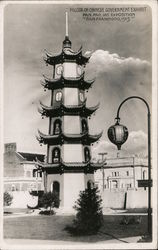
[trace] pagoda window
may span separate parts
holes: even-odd
[[[77,67],[77,75],[80,76],[82,75],[83,71],[82,67],[79,65]]]
[[[62,65],[58,65],[57,67],[56,65],[56,73],[57,75],[61,75],[63,70],[63,66]]]
[[[61,121],[60,120],[56,120],[54,123],[54,134],[60,134],[61,132]]]
[[[89,148],[86,147],[84,150],[85,162],[89,161],[90,159],[90,153]]]
[[[60,149],[58,148],[54,148],[52,152],[52,163],[59,163],[60,161]]]
[[[94,186],[94,184],[90,179],[87,183],[87,188],[92,189]]]
[[[82,92],[80,92],[79,95],[80,101],[83,102],[84,102],[84,96]]]
[[[62,97],[62,92],[60,91],[56,93],[56,98],[55,96],[56,101],[61,101]]]
[[[82,120],[82,131],[83,133],[88,131],[88,129],[87,122],[84,120]]]

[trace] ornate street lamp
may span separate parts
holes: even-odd
[[[138,99],[144,102],[146,106],[147,110],[148,128],[148,184],[147,182],[148,190],[148,232],[150,240],[152,237],[152,226],[151,207],[151,182],[152,184],[151,177],[151,139],[150,122],[151,118],[150,109],[148,104],[142,97],[136,96],[131,96],[122,101],[122,102],[119,106],[117,112],[116,121],[115,125],[111,126],[108,130],[108,134],[109,140],[117,146],[118,150],[122,149],[121,148],[121,145],[127,140],[128,136],[128,132],[127,128],[123,125],[120,124],[120,119],[119,115],[120,109],[124,103],[130,99]]]
[[[128,137],[128,130],[125,126],[120,124],[120,118],[116,118],[116,122],[115,125],[111,126],[108,130],[108,136],[111,142],[115,144],[117,147],[119,151],[121,149],[121,145],[126,142],[126,141]]]

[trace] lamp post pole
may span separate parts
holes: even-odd
[[[119,123],[120,119],[119,115],[120,109],[125,102],[131,99],[138,99],[144,102],[147,108],[147,112],[148,128],[148,233],[150,238],[152,234],[152,228],[151,205],[151,123],[151,116],[150,109],[148,104],[142,97],[136,96],[131,96],[127,98],[119,105],[117,112],[117,116],[116,119]]]

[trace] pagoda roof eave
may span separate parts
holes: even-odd
[[[44,108],[45,111],[58,110],[60,109],[60,107],[56,107],[44,105],[40,100],[40,104],[43,110]]]
[[[81,76],[74,78],[76,77],[66,78],[64,77],[62,73],[60,77],[61,78],[54,79],[56,78],[52,79],[49,78],[43,74],[44,80],[48,83],[54,83],[64,81],[70,81],[68,82],[72,81],[72,82],[76,81],[80,81],[84,79],[84,74],[85,74],[84,72]]]
[[[74,51],[70,48],[64,48],[62,51],[65,53],[63,54],[70,55],[76,55],[74,56],[82,55],[82,46],[77,50],[79,51],[74,52],[76,51]]]
[[[100,104],[100,102],[98,102],[95,106],[89,107],[85,107],[85,112],[89,114],[88,115],[92,114],[93,113],[99,108]]]
[[[56,54],[52,55],[54,54],[48,53],[45,49],[46,58],[44,57],[45,62],[51,65],[59,64],[63,62],[63,60],[67,59],[68,60],[74,60],[80,64],[85,64],[89,61],[90,57],[91,56],[83,56],[82,53],[82,47],[76,52],[75,52],[69,48],[67,48],[63,49],[60,53]]]
[[[101,138],[103,132],[97,135],[89,135],[87,130],[85,133],[77,134],[71,134],[61,133],[57,135],[46,135],[41,132],[38,129],[39,137],[38,136],[37,139],[40,143],[48,144],[49,143],[58,144],[58,143],[60,144],[65,141],[74,141],[81,142],[85,143],[88,142],[88,144],[93,143],[100,139],[100,136]]]
[[[107,159],[104,160],[100,162],[91,162],[91,166],[99,169],[105,167],[103,166],[107,165],[106,160]]]
[[[105,165],[105,159],[103,162],[99,163],[94,163],[90,161],[84,162],[65,162],[61,159],[62,160],[58,163],[48,163],[42,162],[36,158],[36,168],[39,169],[53,168],[57,168],[64,167],[64,169],[74,167],[87,168],[87,167],[95,169],[95,170],[98,169],[102,168],[103,165]]]
[[[89,80],[84,80],[84,74],[85,74],[84,72],[81,76],[74,78],[65,78],[62,73],[61,76],[57,79],[51,79],[44,75],[43,74],[44,80],[46,82],[41,82],[41,84],[44,88],[53,89],[61,88],[66,87],[77,87],[81,89],[86,89],[90,88],[93,83],[94,83],[95,79],[96,78]]]
[[[101,137],[103,133],[103,131],[98,134],[96,135],[89,135],[89,138],[88,139],[90,143],[93,143],[99,140]]]
[[[50,168],[55,167],[53,168],[58,167],[62,166],[61,165],[60,161],[59,163],[49,163],[41,162],[40,159],[39,161],[37,157],[36,159],[36,165],[37,165],[41,168],[47,168],[52,167]]]
[[[48,106],[44,105],[41,101],[40,104],[42,109],[38,108],[39,113],[44,116],[48,117],[52,117],[61,116],[63,114],[76,115],[80,115],[84,117],[90,116],[93,113],[97,110],[100,104],[100,103],[92,107],[86,107],[86,98],[85,100],[82,104],[78,105],[69,105],[65,106],[62,102],[61,105],[58,107]]]
[[[94,106],[90,107],[86,107],[86,103],[87,99],[86,97],[84,101],[82,104],[78,105],[63,105],[65,104],[61,103],[60,107],[49,106],[45,105],[40,101],[40,104],[43,110],[44,109],[46,111],[56,110],[58,111],[59,109],[63,109],[64,111],[75,110],[80,110],[84,108],[86,113],[86,111],[94,112],[99,108],[100,104],[100,102],[98,102],[98,104]]]

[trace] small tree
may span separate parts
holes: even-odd
[[[57,207],[59,207],[59,199],[58,194],[57,194],[53,192],[47,192],[43,194],[40,201],[43,206],[47,209],[49,208],[50,210],[50,215],[52,212],[52,208]]]
[[[99,194],[98,195],[99,191],[98,188],[94,187],[93,188],[89,187],[83,191],[81,191],[79,195],[79,199],[76,202],[76,206],[75,204],[74,208],[77,212],[76,217],[74,221],[74,225],[73,228],[77,234],[85,234],[89,235],[92,234],[96,234],[101,226],[103,221],[102,206],[101,207],[102,200]]]
[[[7,192],[5,190],[3,197],[3,205],[6,206],[10,206],[12,202],[13,196],[12,196]]]

